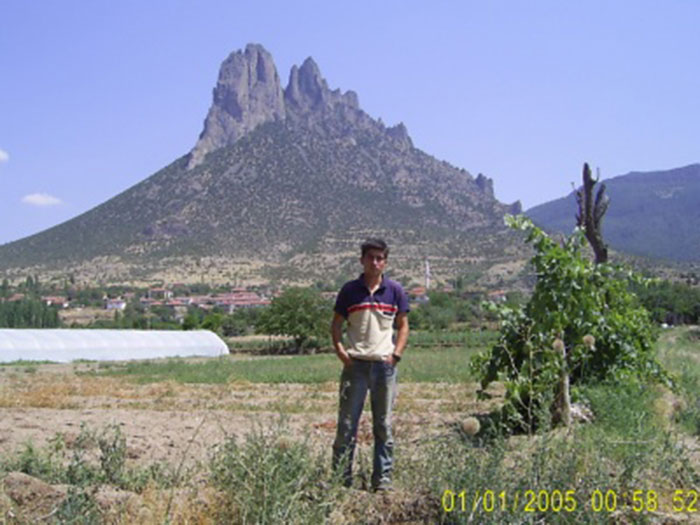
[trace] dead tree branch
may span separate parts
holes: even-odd
[[[575,193],[578,206],[578,212],[576,216],[578,226],[583,228],[587,239],[595,253],[595,260],[596,264],[608,262],[608,249],[602,238],[602,219],[608,208],[610,201],[609,197],[605,193],[605,184],[600,184],[594,200],[593,193],[594,187],[598,182],[598,177],[594,180],[591,174],[591,170],[588,164],[584,162],[583,173],[583,186]]]

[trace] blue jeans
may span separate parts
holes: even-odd
[[[350,486],[352,479],[352,465],[359,422],[368,389],[371,395],[371,405],[373,422],[374,452],[372,487],[390,484],[393,461],[393,439],[391,427],[392,406],[396,395],[396,385],[397,371],[395,367],[381,361],[366,361],[353,359],[352,366],[343,368],[340,380],[339,411],[336,437],[333,446],[333,470],[342,469],[343,479],[346,486]]]

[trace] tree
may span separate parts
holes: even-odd
[[[221,333],[221,328],[224,316],[220,313],[216,312],[211,312],[205,316],[200,327],[205,330],[209,330],[217,333]]]
[[[189,312],[184,318],[182,325],[182,330],[194,330],[199,328],[200,324],[200,320],[199,316],[195,313]]]
[[[288,336],[294,338],[295,351],[299,352],[306,347],[319,347],[324,340],[328,338],[331,309],[330,303],[321,296],[318,290],[307,288],[293,287],[285,290],[280,296],[273,299],[270,306],[260,314],[260,318],[256,326],[257,331],[263,334]]]
[[[605,193],[605,184],[601,184],[596,195],[595,201],[593,198],[593,191],[594,187],[598,182],[598,177],[594,181],[591,174],[591,170],[588,164],[584,162],[583,173],[583,185],[580,189],[576,191],[576,198],[578,206],[578,212],[576,217],[578,226],[584,230],[586,237],[594,251],[596,263],[605,263],[608,259],[608,248],[602,237],[602,219],[608,208],[610,201],[609,197]]]
[[[656,332],[648,314],[628,287],[629,280],[642,280],[633,274],[605,263],[595,264],[583,255],[584,233],[580,228],[560,245],[524,216],[506,218],[510,226],[528,233],[527,241],[533,245],[536,252],[531,261],[538,278],[532,296],[524,307],[493,306],[501,320],[500,339],[491,349],[476,358],[471,365],[484,390],[493,380],[502,380],[506,388],[506,396],[502,414],[508,427],[529,431],[541,424],[548,424],[557,411],[563,374],[567,375],[572,386],[615,378],[635,376],[670,382],[668,377],[654,357],[654,344]]]

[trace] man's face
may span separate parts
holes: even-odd
[[[361,257],[360,261],[363,266],[365,275],[368,276],[380,276],[384,271],[387,260],[382,250],[376,249],[370,249]]]

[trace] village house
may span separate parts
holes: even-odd
[[[488,292],[487,296],[489,300],[496,302],[505,302],[507,298],[507,292],[504,290],[496,290],[494,291]]]
[[[42,296],[41,300],[48,306],[57,306],[60,308],[69,308],[69,301],[65,297],[61,296]]]
[[[225,294],[219,294],[213,297],[215,305],[220,308],[226,313],[230,314],[235,310],[241,308],[249,308],[269,305],[270,301],[261,297],[257,293],[238,288],[229,293]]]
[[[121,311],[125,310],[127,304],[125,300],[121,298],[115,298],[113,299],[109,298],[105,300],[105,309],[110,310],[117,310]]]
[[[167,300],[172,298],[174,294],[171,290],[163,288],[152,288],[148,290],[147,298],[151,299],[160,300]]]

